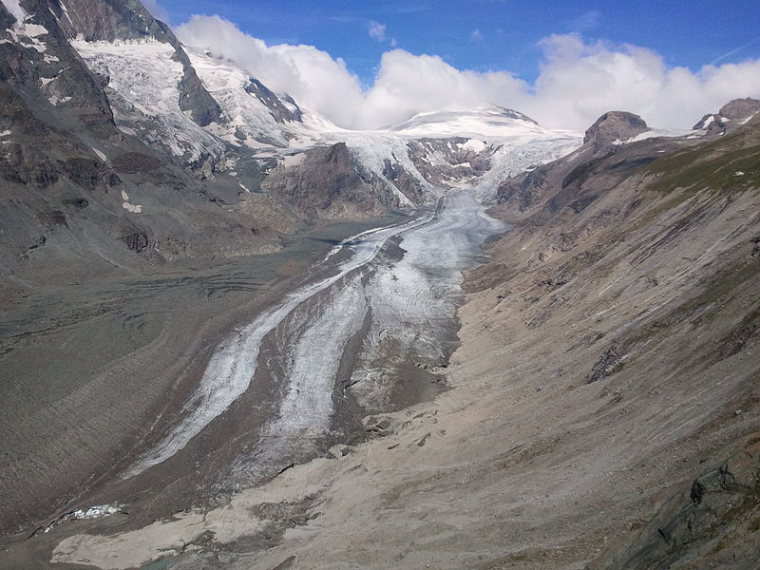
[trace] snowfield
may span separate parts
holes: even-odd
[[[308,109],[299,109],[283,94],[274,102],[258,97],[247,90],[255,79],[234,64],[190,48],[186,52],[201,82],[223,111],[222,119],[202,128],[181,110],[179,84],[184,72],[170,44],[153,40],[105,42],[88,42],[78,38],[72,43],[91,69],[110,78],[108,92],[118,126],[126,133],[140,133],[146,143],[164,147],[172,154],[190,163],[201,161],[208,156],[215,158],[215,171],[225,171],[225,155],[246,154],[263,160],[276,157],[288,167],[297,165],[293,157],[313,147],[346,143],[362,178],[382,181],[393,202],[408,208],[415,204],[386,175],[388,167],[401,168],[415,179],[431,201],[444,193],[417,168],[421,162],[432,167],[454,167],[466,171],[467,162],[452,163],[450,156],[435,151],[423,156],[412,156],[410,146],[412,141],[458,139],[459,149],[490,160],[491,168],[483,177],[458,177],[447,182],[452,187],[478,186],[483,199],[493,198],[493,192],[504,178],[560,157],[581,145],[581,134],[545,129],[518,112],[494,106],[471,110],[419,114],[401,124],[374,131],[352,131],[340,128]],[[284,120],[276,117],[275,104],[300,113],[300,120]],[[234,168],[235,159],[229,161],[229,169]]]

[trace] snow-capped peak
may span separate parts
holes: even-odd
[[[400,135],[413,136],[466,136],[477,135],[485,137],[500,137],[544,131],[536,122],[525,115],[516,111],[494,105],[489,105],[474,109],[430,112],[415,115],[403,123],[390,127],[389,131]]]

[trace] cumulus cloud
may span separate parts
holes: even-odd
[[[651,125],[676,129],[690,128],[703,114],[715,111],[732,98],[750,96],[760,96],[760,60],[719,66],[707,65],[697,72],[681,67],[668,67],[661,56],[652,50],[630,45],[615,46],[604,42],[585,43],[579,35],[555,35],[541,41],[544,58],[532,95],[525,103],[525,112],[532,113],[546,125],[573,128],[581,128],[603,112],[610,109],[625,110],[639,114]]]
[[[514,108],[531,116],[545,126],[583,130],[603,113],[610,110],[626,110],[639,114],[651,125],[662,128],[687,129],[706,113],[715,111],[731,98],[751,96],[760,97],[760,60],[749,60],[739,64],[708,65],[696,72],[680,67],[669,67],[660,55],[651,50],[636,46],[586,41],[578,34],[552,35],[539,44],[543,56],[537,80],[532,86],[506,71],[480,72],[456,69],[436,55],[415,55],[399,48],[383,53],[373,86],[363,91],[360,80],[347,69],[344,61],[314,47],[306,45],[269,45],[240,31],[234,24],[219,17],[196,16],[175,30],[186,45],[207,49],[216,56],[232,60],[276,91],[290,94],[304,107],[322,114],[342,127],[364,129],[377,128],[400,122],[419,112],[467,109],[493,104]],[[368,31],[377,40],[387,39],[384,26],[376,22]]]

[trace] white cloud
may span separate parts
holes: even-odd
[[[380,42],[387,42],[392,46],[390,47],[395,47],[397,43],[395,39],[387,36],[386,32],[387,28],[385,25],[373,20],[368,22],[368,32],[370,37]]]
[[[383,54],[373,85],[363,92],[359,79],[348,70],[344,62],[310,45],[266,45],[263,41],[246,35],[229,22],[218,17],[196,16],[175,30],[182,41],[189,45],[208,49],[214,54],[234,61],[276,91],[289,93],[303,106],[320,113],[342,126],[350,128],[375,128],[403,121],[414,113],[441,110],[469,109],[490,103],[511,107],[531,116],[546,126],[584,130],[605,111],[626,110],[639,114],[651,125],[663,128],[689,128],[706,113],[715,111],[730,99],[749,96],[760,97],[760,60],[749,60],[739,64],[709,65],[696,72],[680,67],[669,67],[660,55],[651,50],[635,46],[586,41],[574,34],[549,36],[540,42],[543,58],[535,85],[530,85],[503,70],[486,73],[456,69],[437,56],[412,54],[404,50],[394,49]],[[388,41],[384,27],[375,21],[375,29],[370,25],[369,32],[375,39]]]
[[[368,25],[368,30],[370,37],[377,40],[381,42],[385,41],[386,37],[386,26],[375,21],[370,21]]]
[[[667,128],[689,128],[706,113],[715,111],[730,99],[748,96],[760,97],[760,59],[739,64],[728,64],[717,67],[708,65],[696,73],[682,67],[668,67],[662,57],[652,50],[630,45],[616,46],[604,42],[586,43],[577,35],[559,35],[544,39],[541,44],[545,59],[531,97],[525,103],[524,112],[533,114],[539,121],[548,126],[564,126],[572,128],[582,128],[606,110],[626,110],[639,114],[651,125]]]

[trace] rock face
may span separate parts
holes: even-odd
[[[289,165],[287,161],[270,173],[262,186],[264,190],[280,197],[310,218],[323,217],[359,217],[370,214],[380,214],[387,207],[399,207],[398,203],[394,204],[382,203],[383,196],[374,189],[369,181],[361,177],[345,143],[339,143],[329,147],[313,149],[295,157]]]
[[[734,99],[723,106],[717,114],[709,114],[704,116],[692,129],[697,130],[704,131],[706,136],[719,136],[737,128],[750,119],[760,111],[760,100],[750,98]]]
[[[488,171],[491,167],[490,156],[494,150],[484,144],[483,148],[471,148],[468,144],[469,139],[461,137],[444,138],[425,138],[409,142],[410,156],[418,171],[429,181],[437,185],[447,185],[461,181],[474,180]]]
[[[621,568],[636,570],[655,568],[681,569],[698,567],[729,568],[737,570],[753,570],[757,567],[760,509],[760,432],[749,436],[739,445],[740,449],[718,467],[704,473],[683,490],[665,500],[649,522],[636,532],[629,545],[622,549],[608,552],[588,566],[588,570],[611,570]]]
[[[597,149],[603,149],[608,147],[617,141],[621,142],[632,138],[639,134],[649,130],[646,122],[637,115],[631,113],[618,111],[611,111],[602,115],[586,132],[583,140],[584,144],[591,144]]]
[[[183,65],[183,75],[179,87],[181,108],[190,114],[194,121],[202,127],[221,119],[221,108],[205,89],[192,66],[185,51],[167,25],[153,18],[138,0],[62,0],[65,13],[56,2],[51,2],[51,9],[58,11],[57,17],[62,23],[63,30],[72,38],[80,35],[86,42],[112,42],[118,40],[143,40],[150,38],[170,44],[174,48],[176,59]]]

